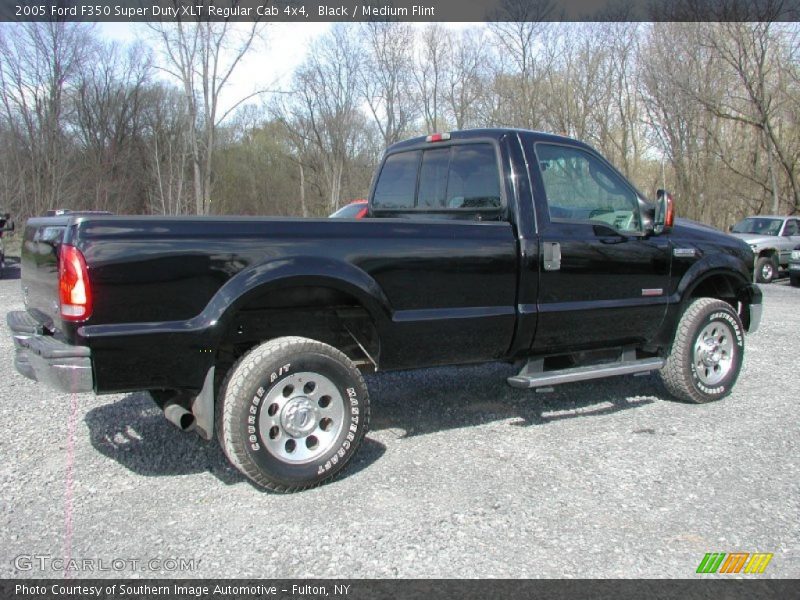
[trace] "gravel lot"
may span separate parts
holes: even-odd
[[[748,338],[745,366],[734,394],[716,405],[694,406],[667,401],[654,377],[628,377],[564,386],[546,394],[513,390],[504,381],[514,370],[506,365],[437,369],[369,377],[374,419],[367,441],[342,478],[322,488],[287,496],[260,492],[228,465],[219,447],[174,429],[143,394],[104,396],[58,394],[19,376],[12,367],[13,346],[3,319],[0,328],[0,431],[0,577],[61,577],[45,559],[25,560],[28,555],[90,559],[100,572],[85,571],[74,576],[309,577],[692,577],[705,552],[774,552],[764,577],[800,577],[800,429],[797,416],[800,381],[800,290],[781,282],[765,286],[765,319],[760,332]],[[18,279],[0,279],[0,312],[22,309]],[[168,559],[194,560],[193,569],[180,571]],[[18,277],[14,264],[5,276]]]

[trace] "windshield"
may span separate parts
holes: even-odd
[[[744,233],[776,236],[779,234],[782,223],[782,219],[763,218],[746,218],[735,225],[732,230],[733,233]]]

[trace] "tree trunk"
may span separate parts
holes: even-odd
[[[304,168],[302,163],[298,163],[299,167],[300,187],[300,199],[302,214],[304,218],[309,216],[305,197],[305,185]]]

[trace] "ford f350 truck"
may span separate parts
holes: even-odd
[[[277,491],[296,491],[328,481],[352,458],[367,431],[371,405],[362,372],[493,361],[519,362],[520,372],[507,383],[525,389],[602,377],[658,371],[669,393],[686,402],[709,402],[730,394],[743,362],[746,331],[755,331],[761,317],[761,293],[753,281],[754,254],[745,242],[701,225],[674,221],[671,196],[663,192],[651,203],[592,147],[568,138],[523,130],[486,129],[432,135],[395,144],[386,151],[372,184],[366,220],[76,215],[28,220],[22,254],[22,288],[26,310],[7,315],[16,346],[15,365],[21,374],[65,391],[107,393],[148,390],[170,421],[209,440],[216,436],[230,461],[257,485]]]

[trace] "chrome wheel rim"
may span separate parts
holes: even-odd
[[[328,377],[312,372],[300,372],[287,377],[269,391],[262,402],[259,418],[259,433],[264,446],[273,456],[287,463],[300,464],[314,461],[331,449],[342,430],[345,414],[344,399],[336,386]]]
[[[715,321],[705,326],[696,339],[694,349],[694,364],[698,377],[702,383],[708,386],[715,386],[727,376],[733,367],[735,349],[734,344],[734,333],[729,325],[720,321]]]
[[[773,266],[769,263],[765,263],[762,267],[761,273],[762,279],[767,280],[771,279],[773,275]]]

